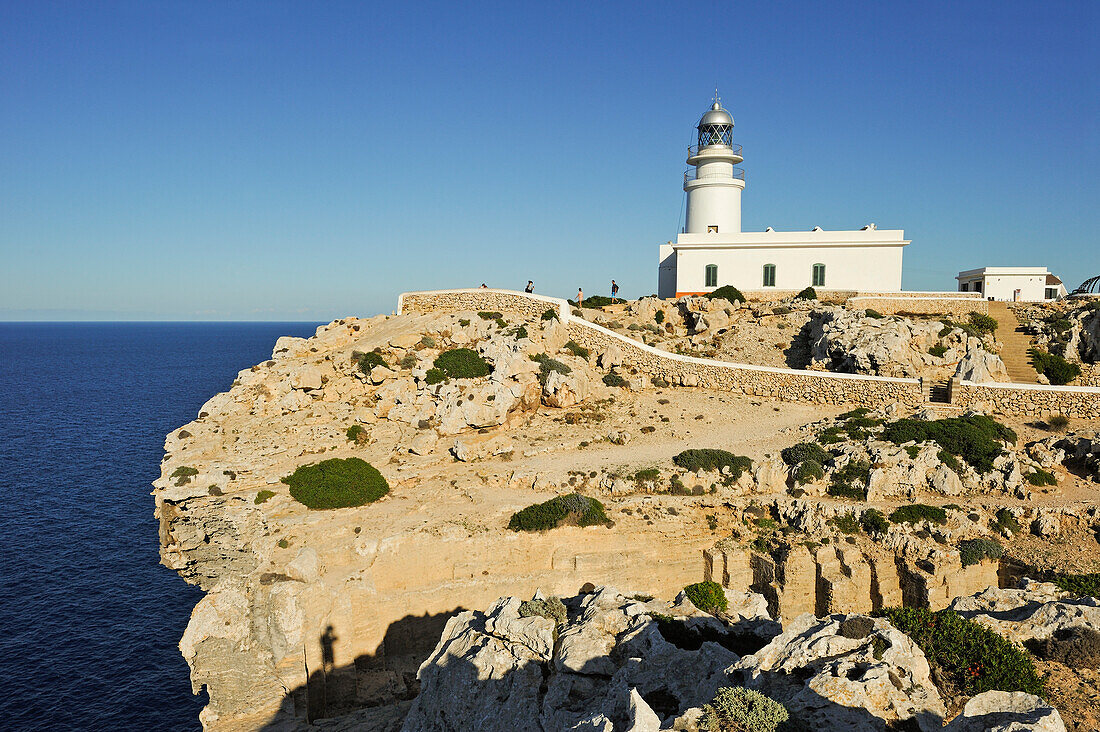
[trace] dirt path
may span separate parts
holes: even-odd
[[[1012,382],[1037,384],[1037,373],[1031,363],[1028,351],[1032,345],[1030,336],[1024,332],[1014,314],[1005,302],[989,302],[989,315],[997,321],[998,325],[995,337],[1001,348],[999,355],[1004,363]]]

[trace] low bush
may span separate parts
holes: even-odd
[[[1006,508],[1001,508],[996,512],[995,517],[991,523],[991,528],[1000,533],[1007,530],[1011,534],[1019,533],[1022,527],[1012,513]]]
[[[731,302],[746,302],[745,296],[739,289],[731,285],[727,285],[718,288],[710,293],[706,293],[705,297],[709,299],[725,299]]]
[[[608,305],[614,304],[611,297],[597,295],[593,295],[584,298],[583,303],[583,308],[601,308]],[[572,307],[577,307],[577,303],[572,300],[567,300]],[[625,300],[622,298],[615,298],[615,303],[620,303]]]
[[[896,509],[889,516],[890,521],[894,523],[906,523],[913,524],[924,520],[937,525],[944,525],[947,519],[946,512],[943,508],[922,504],[910,504]]]
[[[628,384],[626,380],[620,375],[616,373],[607,373],[602,379],[603,383],[608,386],[615,387],[626,387]]]
[[[553,597],[546,599],[535,599],[521,602],[518,612],[519,617],[543,617],[554,621],[559,626],[565,623],[567,619],[567,610],[563,602],[559,598]]]
[[[1058,355],[1045,352],[1032,347],[1029,351],[1033,365],[1037,372],[1045,375],[1053,385],[1065,385],[1077,378],[1080,374],[1080,366],[1070,362]]]
[[[1063,414],[1057,414],[1051,416],[1046,422],[1047,428],[1051,430],[1060,432],[1066,430],[1069,424],[1069,420],[1067,416]]]
[[[415,353],[410,351],[404,355],[399,363],[400,367],[404,369],[413,369],[417,364],[418,360]]]
[[[424,335],[418,342],[416,345],[416,349],[432,349],[437,347],[438,343],[434,337],[429,335]]]
[[[567,364],[552,358],[544,353],[529,356],[530,360],[539,364],[540,368],[538,379],[541,385],[545,386],[548,378],[551,372],[557,372],[563,375],[567,375],[571,373],[572,369]]]
[[[803,442],[784,448],[781,452],[781,457],[786,464],[790,466],[795,466],[807,460],[812,460],[820,465],[824,465],[832,459],[832,455],[819,445],[815,443],[807,442]]]
[[[795,468],[793,476],[795,480],[800,486],[824,478],[824,469],[822,465],[815,460],[810,459],[800,462]]]
[[[965,567],[977,564],[986,559],[1000,559],[1003,555],[1003,546],[994,539],[981,537],[959,542],[958,547],[960,554],[962,566]]]
[[[927,350],[929,354],[935,357],[943,357],[947,350],[947,346],[940,344],[932,346]]]
[[[1004,452],[1002,444],[1015,442],[1017,437],[1014,431],[987,416],[974,414],[963,416],[930,421],[908,418],[887,424],[882,433],[882,439],[900,445],[909,442],[935,441],[947,452],[960,457],[984,475],[992,469],[994,459]]]
[[[975,622],[966,620],[950,609],[935,612],[916,608],[893,608],[873,613],[888,619],[897,629],[906,634],[920,647],[933,669],[933,678],[938,673],[964,694],[970,696],[993,690],[1010,692],[1021,691],[1043,697],[1044,685],[1027,653],[999,634]]]
[[[882,319],[886,316],[876,310],[868,308],[865,312],[866,317],[874,319]]]
[[[1054,661],[1073,668],[1081,669],[1085,668],[1094,669],[1100,666],[1100,632],[1092,628],[1081,626],[1072,626],[1056,630],[1051,637],[1041,641],[1034,641],[1028,646],[1037,656],[1045,660]]]
[[[480,319],[487,321],[494,321],[503,318],[502,313],[494,311],[481,311],[477,313]]]
[[[187,484],[191,479],[200,472],[196,469],[189,466],[179,466],[170,474],[170,478],[175,479],[175,485],[180,486]]]
[[[530,337],[525,325],[520,325],[516,326],[511,330],[509,334],[517,340],[526,338]]]
[[[272,491],[264,489],[259,491],[254,500],[254,502],[257,506],[264,503],[271,498],[276,494]]]
[[[1055,476],[1051,472],[1038,468],[1027,474],[1026,478],[1029,483],[1034,486],[1056,486],[1058,482]]]
[[[800,300],[817,300],[818,298],[816,291],[813,287],[807,287],[795,295],[793,299]]]
[[[961,476],[963,470],[963,466],[955,456],[945,450],[938,450],[937,457],[941,463],[945,465],[950,469]]]
[[[581,526],[602,525],[610,525],[611,521],[607,516],[603,504],[597,500],[576,493],[557,497],[545,502],[529,506],[512,515],[508,528],[514,531],[542,531],[552,529],[564,524]]]
[[[787,709],[781,704],[755,690],[739,687],[721,687],[717,692],[713,700],[702,707],[702,715],[699,721],[699,729],[705,732],[774,732],[790,719]]]
[[[546,310],[541,314],[540,319],[541,321],[560,320],[556,310],[552,307]]]
[[[827,493],[834,496],[862,500],[866,494],[866,488],[869,482],[871,465],[867,460],[852,460],[839,470],[835,471],[831,477]]]
[[[584,359],[588,359],[590,354],[588,349],[581,346],[571,339],[564,346],[564,348],[575,356]]]
[[[658,468],[645,468],[635,472],[631,479],[639,489],[643,488],[645,483],[652,483],[656,484],[660,479],[661,473]]]
[[[723,588],[719,584],[712,581],[703,581],[683,587],[685,594],[695,607],[704,612],[712,614],[726,611],[728,607],[728,602]]]
[[[360,506],[376,501],[389,491],[388,483],[378,470],[362,459],[353,457],[344,459],[333,458],[316,463],[299,467],[290,475],[282,478],[282,482],[289,485],[291,497],[310,508],[321,510]]]
[[[872,508],[864,511],[861,515],[859,520],[860,526],[866,534],[884,534],[889,530],[890,522],[882,512],[876,509]]]
[[[719,449],[688,449],[673,457],[673,461],[677,466],[693,472],[700,470],[720,470],[725,467],[729,467],[732,478],[736,480],[745,471],[751,469],[752,465],[751,459],[745,456],[736,455],[727,451]]]
[[[993,334],[997,329],[998,325],[996,319],[988,315],[972,311],[968,316],[969,325],[978,335],[987,334]]]
[[[854,534],[858,532],[860,528],[860,524],[853,513],[839,514],[828,521],[844,534]]]
[[[1075,596],[1092,597],[1100,598],[1100,573],[1075,575],[1071,574],[1058,574],[1051,576],[1049,580],[1065,591]]]
[[[444,377],[450,379],[473,378],[487,376],[491,370],[488,362],[475,351],[468,348],[457,348],[440,353],[435,359],[433,365],[443,373]]]
[[[365,353],[355,351],[352,355],[353,360],[357,363],[358,367],[362,373],[369,374],[371,370],[378,366],[387,366],[386,362],[380,353],[373,351]]]
[[[664,310],[657,310],[654,315],[654,321],[658,324],[663,323],[665,318]]]

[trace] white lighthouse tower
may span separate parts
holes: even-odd
[[[683,188],[687,195],[685,234],[736,234],[741,232],[741,193],[745,186],[744,171],[735,166],[743,161],[741,145],[734,145],[732,139],[734,119],[722,106],[716,92],[714,104],[702,117],[697,126],[698,134],[697,145],[689,147],[688,164],[695,167],[685,172]]]

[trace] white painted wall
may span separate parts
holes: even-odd
[[[1044,267],[988,267],[961,272],[956,277],[960,290],[965,283],[968,291],[975,291],[975,283],[982,283],[981,291],[985,297],[1001,301],[1036,302],[1046,300],[1046,281],[1049,271]],[[1053,286],[1057,288],[1060,295],[1065,288]]]
[[[676,258],[672,243],[668,242],[659,246],[659,274],[657,295],[662,298],[674,298],[676,290]]]
[[[710,226],[717,226],[719,235],[741,233],[741,194],[745,182],[731,177],[727,172],[725,176],[701,177],[687,183],[685,189],[688,193],[685,227],[687,232],[705,234]],[[726,164],[727,169],[732,170],[732,164]],[[721,165],[721,163],[712,163],[708,165]],[[704,167],[700,165],[700,176]]]

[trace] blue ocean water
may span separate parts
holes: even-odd
[[[210,396],[229,387],[238,370],[267,359],[279,335],[311,336],[316,323],[0,323],[0,680],[0,718],[7,729],[195,730],[205,697],[192,697],[187,667],[176,646],[201,592],[158,563],[158,539],[150,484],[159,474],[164,434],[191,419]]]

